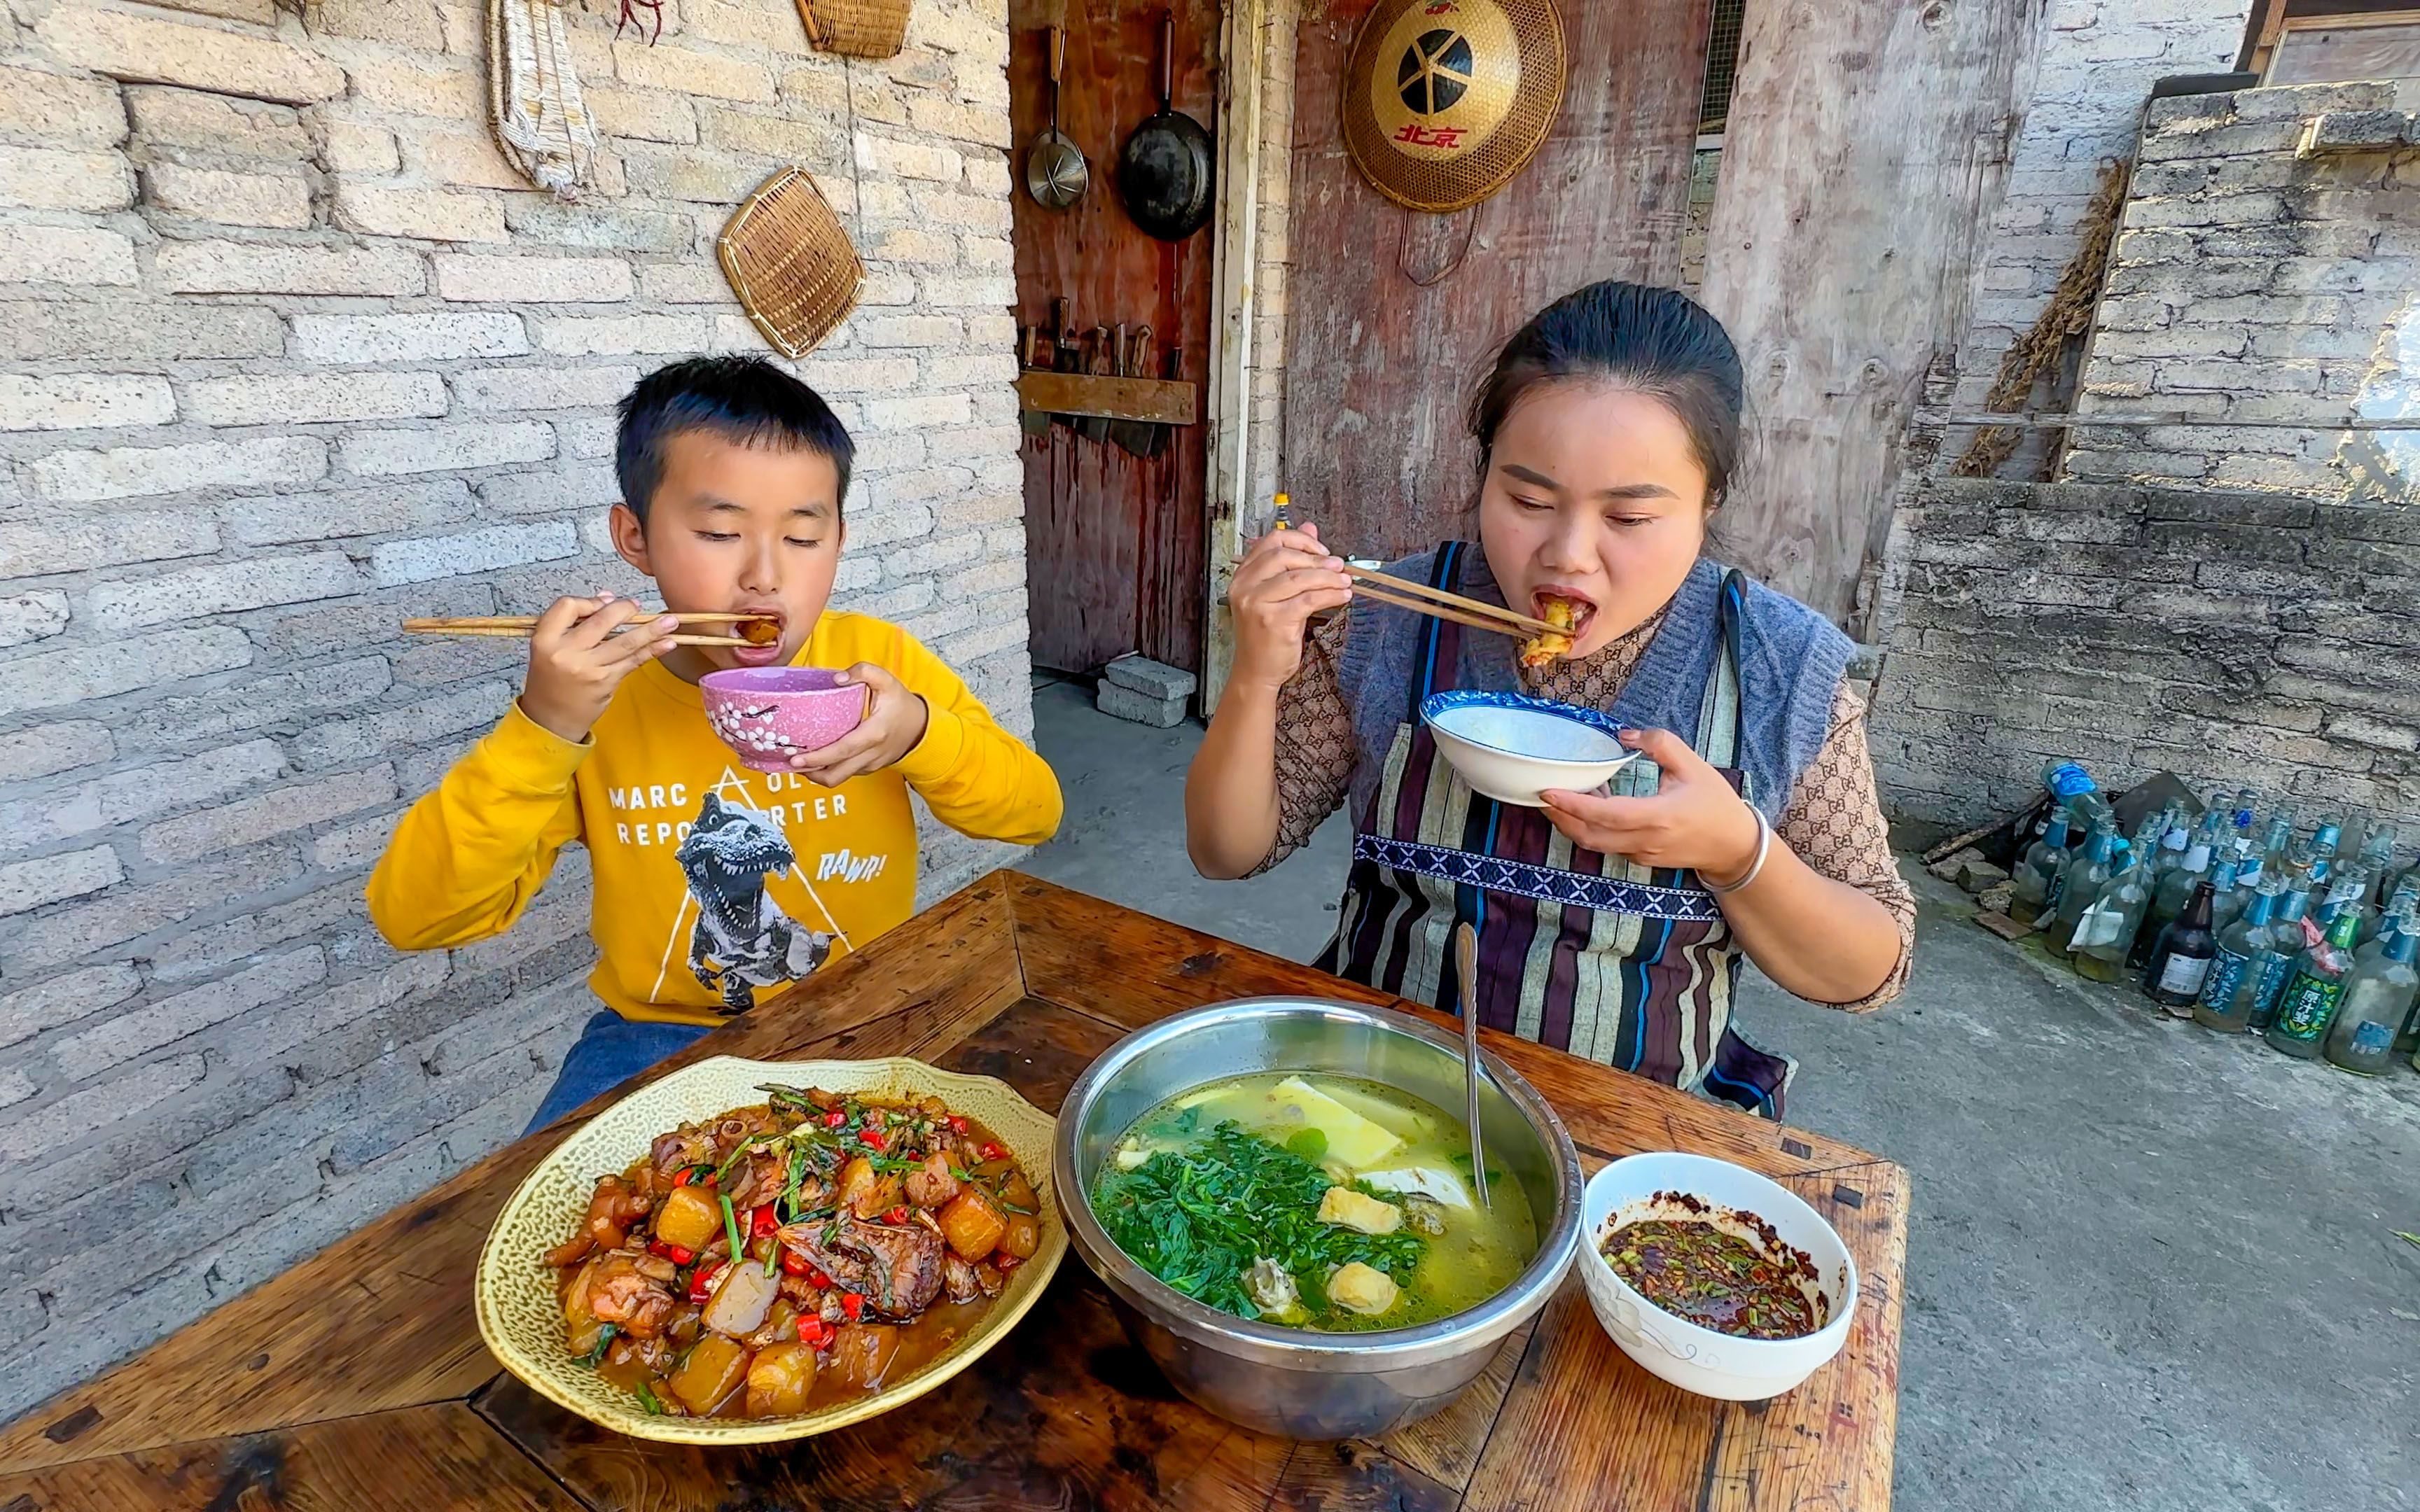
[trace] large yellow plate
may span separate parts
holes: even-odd
[[[632,1437],[672,1443],[727,1445],[800,1439],[864,1421],[923,1395],[959,1372],[1002,1338],[1039,1298],[1066,1251],[1066,1228],[1051,1184],[1053,1120],[998,1079],[948,1072],[910,1058],[777,1062],[721,1057],[675,1071],[612,1106],[569,1137],[533,1170],[503,1208],[481,1253],[475,1279],[475,1308],[483,1339],[499,1363],[540,1396],[597,1424]],[[1041,1246],[964,1337],[917,1373],[875,1393],[808,1414],[772,1419],[705,1419],[652,1414],[568,1354],[552,1273],[541,1257],[573,1231],[599,1174],[620,1170],[647,1151],[656,1134],[764,1100],[755,1088],[765,1082],[822,1088],[886,1101],[932,1095],[991,1129],[1033,1183],[1040,1197]]]

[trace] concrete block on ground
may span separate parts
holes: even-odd
[[[1983,860],[1978,859],[1963,863],[1959,869],[1956,880],[1959,886],[1969,894],[1979,894],[1992,887],[2009,881],[2009,875],[2007,870]]]
[[[1189,698],[1199,686],[1194,673],[1134,654],[1112,659],[1105,668],[1104,676],[1109,682],[1159,700]]]
[[[1095,702],[1101,711],[1113,717],[1158,728],[1172,728],[1183,721],[1187,713],[1187,698],[1182,695],[1171,698],[1160,698],[1105,679],[1098,687]]]
[[[1983,859],[1979,853],[1968,847],[1930,865],[1926,868],[1931,874],[1945,882],[1956,883],[1963,867],[1970,863],[1980,864]]]

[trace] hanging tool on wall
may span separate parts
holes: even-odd
[[[1143,376],[1137,363],[1138,349],[1148,350],[1152,328],[1145,323],[1130,336],[1125,324],[1116,327],[1114,363],[1114,375],[1125,379]],[[1151,431],[1156,428],[1148,423],[1127,419],[1111,421],[1109,429],[1109,440],[1139,458],[1150,455]]]
[[[1050,125],[1028,148],[1024,181],[1031,198],[1047,208],[1065,209],[1083,197],[1089,184],[1089,166],[1084,155],[1059,127],[1059,98],[1065,55],[1065,34],[1062,26],[1047,27],[1048,74],[1050,88]]]
[[[1209,133],[1198,121],[1172,107],[1174,23],[1172,9],[1162,12],[1157,60],[1160,110],[1139,125],[1123,147],[1118,166],[1118,185],[1131,220],[1148,235],[1164,241],[1182,241],[1202,228],[1212,211],[1213,157]]]
[[[1113,376],[1113,349],[1114,334],[1108,325],[1100,325],[1094,328],[1083,347],[1083,371],[1089,375]],[[1096,441],[1107,440],[1110,421],[1106,415],[1078,413],[1074,420],[1074,426],[1078,435]]]

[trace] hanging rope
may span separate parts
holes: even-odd
[[[1983,408],[1988,411],[2022,410],[2040,378],[2057,369],[2068,351],[2089,332],[2102,290],[2118,220],[2124,202],[2131,162],[2117,159],[2109,162],[2079,225],[2080,244],[2034,325],[2006,350]],[[2014,454],[2022,432],[2004,425],[1981,428],[1950,470],[1954,476],[1990,477]]]

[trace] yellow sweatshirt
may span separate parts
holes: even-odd
[[[826,611],[796,664],[840,668],[864,660],[886,668],[929,704],[923,740],[894,765],[826,789],[799,775],[750,771],[710,729],[698,689],[653,661],[625,679],[585,743],[567,743],[513,708],[404,818],[367,884],[370,917],[389,942],[402,949],[457,947],[502,933],[530,906],[566,841],[582,840],[593,856],[592,933],[602,953],[590,983],[607,1005],[629,1019],[709,1024],[746,1009],[910,917],[916,889],[918,841],[908,795],[911,788],[941,821],[970,836],[1032,845],[1049,838],[1062,817],[1062,793],[1048,765],[1003,729],[942,661],[900,627],[863,615]]]

